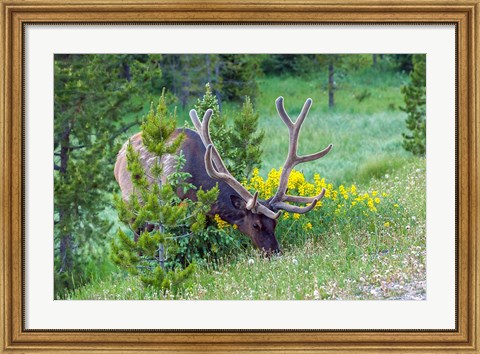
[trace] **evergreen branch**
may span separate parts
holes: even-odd
[[[120,135],[125,132],[129,129],[137,125],[139,125],[139,122],[137,121],[134,122],[129,124],[124,127],[117,132],[112,135],[112,136],[108,139],[113,140]]]
[[[164,237],[167,239],[171,239],[173,240],[177,239],[189,237],[193,235],[193,233],[191,232],[189,233],[177,236]]]

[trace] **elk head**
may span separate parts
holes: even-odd
[[[206,111],[201,122],[195,110],[190,111],[191,120],[206,149],[204,159],[206,171],[212,179],[225,182],[229,186],[239,195],[230,195],[232,206],[238,211],[233,217],[225,218],[229,222],[237,225],[239,230],[250,237],[255,246],[269,254],[281,251],[275,235],[275,229],[281,210],[289,212],[303,214],[312,210],[325,193],[324,188],[318,196],[310,197],[294,196],[286,194],[290,174],[294,167],[298,164],[318,159],[326,155],[332,148],[332,143],[321,151],[310,155],[298,156],[297,149],[300,130],[312,104],[312,99],[307,99],[296,121],[291,120],[284,108],[283,97],[279,97],[276,101],[276,107],[279,115],[286,125],[289,131],[289,151],[280,176],[279,186],[275,195],[267,201],[258,199],[258,191],[252,194],[235,179],[227,169],[211,139],[209,131],[209,126],[212,110]],[[307,206],[300,206],[289,203],[307,203]]]

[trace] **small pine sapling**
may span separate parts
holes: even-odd
[[[209,191],[197,190],[197,202],[188,199],[180,200],[175,191],[180,188],[186,191],[196,188],[185,181],[191,176],[182,170],[186,161],[182,153],[176,155],[175,171],[167,177],[166,183],[161,184],[162,168],[160,162],[161,154],[175,154],[184,138],[183,133],[172,139],[176,120],[175,113],[170,114],[166,107],[165,92],[163,92],[156,112],[152,106],[142,126],[142,136],[145,147],[158,157],[156,164],[147,173],[140,160],[140,155],[131,145],[127,145],[127,170],[130,172],[134,191],[126,202],[116,195],[115,202],[120,220],[130,229],[134,237],[129,236],[124,230],[118,230],[117,237],[111,242],[111,260],[134,276],[139,276],[144,285],[159,290],[164,294],[169,291],[175,295],[194,272],[194,263],[184,263],[179,252],[179,239],[193,237],[204,230],[206,226],[206,215],[218,196],[218,188],[213,188]]]
[[[220,155],[224,160],[227,165],[227,169],[229,167],[234,158],[234,154],[231,148],[229,140],[230,136],[230,130],[227,125],[227,117],[221,113],[217,98],[212,92],[211,86],[208,82],[205,86],[205,93],[202,99],[197,101],[195,108],[199,117],[203,117],[206,111],[210,108],[213,112],[211,117],[212,123],[210,126],[210,131],[212,139]]]
[[[243,105],[241,113],[234,118],[233,127],[228,127],[226,118],[220,111],[217,98],[213,94],[209,83],[205,86],[206,91],[202,99],[198,101],[195,107],[199,116],[202,117],[207,109],[212,109],[212,122],[210,129],[212,139],[228,170],[238,179],[244,179],[251,175],[254,167],[260,166],[262,152],[261,145],[264,135],[263,131],[257,133],[259,116],[254,111],[252,103],[247,95]]]
[[[259,116],[258,113],[254,112],[253,104],[248,96],[246,96],[242,107],[242,111],[235,118],[233,124],[233,128],[230,133],[230,138],[231,146],[234,151],[236,164],[233,167],[231,171],[234,176],[241,179],[246,179],[250,177],[254,167],[261,167],[261,157],[263,152],[261,146],[264,136],[264,131],[262,130],[257,133]]]

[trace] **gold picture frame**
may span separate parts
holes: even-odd
[[[0,147],[3,167],[0,171],[2,184],[2,235],[0,245],[2,251],[0,292],[1,334],[1,352],[109,352],[190,352],[223,351],[318,352],[323,351],[346,352],[413,352],[480,353],[479,339],[480,321],[478,233],[479,219],[479,148],[480,76],[477,68],[480,60],[479,30],[480,0],[444,1],[415,0],[389,5],[385,2],[373,0],[324,1],[320,0],[299,1],[295,0],[280,1],[268,0],[244,3],[227,0],[211,1],[166,0],[156,3],[131,0],[88,0],[83,2],[70,0],[1,0],[1,54],[2,88],[0,98],[2,143]],[[24,270],[23,225],[25,218],[23,192],[23,123],[23,31],[25,23],[155,23],[153,22],[202,24],[207,23],[308,23],[417,24],[421,23],[454,24],[457,30],[456,76],[457,86],[457,217],[457,322],[455,330],[425,331],[386,330],[382,331],[359,330],[355,331],[312,331],[308,330],[272,331],[153,331],[25,330],[24,325]]]

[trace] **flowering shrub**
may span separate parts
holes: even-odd
[[[357,229],[365,230],[365,227],[372,232],[395,226],[399,221],[402,214],[402,207],[388,194],[377,190],[362,192],[354,185],[347,186],[341,185],[336,187],[318,174],[313,175],[313,181],[308,181],[300,171],[293,170],[288,181],[288,194],[308,197],[318,195],[325,188],[325,195],[309,213],[301,214],[284,212],[280,218],[280,222],[277,228],[277,233],[282,239],[282,243],[298,243],[298,239],[307,236],[315,236],[334,231],[338,232],[345,231],[353,232]],[[260,198],[267,200],[275,194],[278,186],[282,170],[272,169],[265,180],[260,174],[259,169],[254,169],[251,179],[243,181],[243,185],[252,192],[258,190]]]

